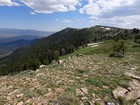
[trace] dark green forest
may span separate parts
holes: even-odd
[[[82,47],[87,46],[87,43],[91,43],[96,42],[107,40],[112,40],[116,41],[121,40],[125,40],[134,39],[135,42],[140,43],[140,37],[139,30],[136,28],[132,29],[132,30],[116,28],[114,27],[109,30],[101,29],[100,26],[97,26],[95,27],[80,29],[67,28],[54,34],[50,36],[39,39],[36,43],[29,47],[26,47],[15,50],[12,54],[4,57],[0,59],[0,75],[4,75],[17,73],[21,71],[28,70],[35,70],[42,64],[47,65],[51,63],[54,60],[58,61],[59,60],[59,56],[65,55],[73,52],[82,46]]]

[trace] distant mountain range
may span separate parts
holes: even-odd
[[[26,29],[10,29],[0,28],[0,43],[5,43],[17,40],[23,39],[28,40],[32,40],[38,38],[45,37],[54,33],[54,32],[41,31]]]
[[[36,42],[39,38],[45,37],[50,35],[54,33],[54,32],[41,31],[26,29],[10,29],[0,28],[0,55],[5,54],[3,55],[10,53],[19,48],[29,46]]]
[[[10,29],[4,28],[0,28],[0,37],[9,37],[18,36],[29,35],[42,36],[46,36],[51,34],[55,32],[43,31],[42,31],[27,29]]]

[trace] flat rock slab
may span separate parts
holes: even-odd
[[[117,99],[119,96],[124,97],[125,95],[128,91],[128,90],[119,86],[120,87],[118,87],[112,92],[114,97]]]
[[[130,87],[134,90],[135,89],[139,89],[140,87],[140,82],[137,80],[133,79],[133,80],[129,82]]]
[[[79,88],[81,89],[76,89],[76,94],[77,96],[81,96],[82,95],[83,96],[87,94],[88,94],[88,89],[86,88]]]
[[[140,81],[140,77],[138,76],[136,76],[133,74],[126,72],[125,75],[130,77],[134,79],[136,79]]]
[[[84,94],[88,94],[88,89],[86,88],[82,88],[80,89]]]
[[[136,100],[140,98],[140,88],[135,90],[134,90],[130,92],[126,95],[126,100]]]
[[[78,96],[82,96],[80,95],[84,96],[84,94],[80,89],[76,89],[76,95]]]

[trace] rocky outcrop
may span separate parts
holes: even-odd
[[[128,90],[119,86],[120,87],[118,87],[112,92],[114,97],[117,99],[119,97],[125,97],[125,96],[128,91]]]
[[[127,93],[125,97],[126,99],[127,100],[136,100],[140,98],[140,88],[138,89],[136,89],[130,92],[128,92],[128,95]]]
[[[136,78],[131,80],[133,81],[130,81],[129,84],[130,88],[129,86],[128,89],[123,88],[119,86],[120,87],[118,87],[114,90],[112,91],[113,95],[117,100],[118,97],[122,97],[126,100],[134,100],[137,102],[133,105],[139,105],[140,104],[139,100],[140,96],[140,82],[137,80],[135,79],[138,79],[138,76],[133,75],[129,73],[125,74],[127,73],[124,74],[131,77],[132,78]]]

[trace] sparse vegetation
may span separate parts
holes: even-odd
[[[113,51],[110,55],[110,57],[114,57],[119,58],[125,57],[124,56],[127,50],[127,47],[124,41],[116,41],[118,42],[114,42],[113,47]]]
[[[107,80],[103,79],[102,79],[99,77],[93,77],[95,78],[90,78],[86,80],[87,83],[91,85],[98,86],[96,87],[108,86],[109,84]]]

